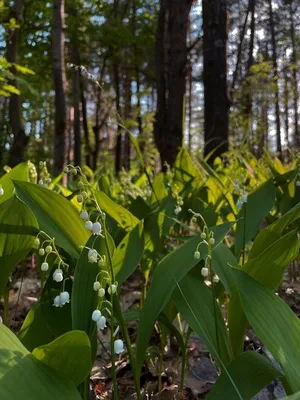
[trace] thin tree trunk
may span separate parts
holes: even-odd
[[[118,123],[117,128],[117,136],[115,152],[115,172],[117,175],[121,171],[122,163],[122,129]],[[120,97],[120,86],[119,65],[116,63],[114,63],[113,68],[114,82],[116,97],[116,105],[117,119],[121,112]]]
[[[291,31],[292,51],[292,63],[293,65],[292,69],[293,89],[293,97],[294,119],[294,134],[295,142],[296,146],[300,147],[300,141],[299,122],[298,103],[299,97],[298,90],[297,67],[297,57],[296,44],[294,24],[294,17],[292,7],[290,4]]]
[[[71,53],[71,61],[73,65],[72,72],[72,95],[74,111],[74,127],[73,131],[74,135],[74,161],[75,165],[81,165],[81,138],[80,115],[80,56],[79,51],[78,30],[77,23],[78,13],[77,9],[72,7],[70,10],[70,14],[72,17],[72,30]]]
[[[290,143],[289,132],[289,85],[288,83],[289,79],[287,71],[288,67],[287,64],[284,68],[284,116],[285,136],[285,141],[287,146],[289,147]]]
[[[131,104],[132,98],[131,100],[132,95],[131,86],[131,81],[130,77],[128,73],[124,73],[126,74],[123,74],[124,80],[124,118],[127,124],[128,119],[130,119],[131,115]],[[124,152],[122,162],[122,166],[123,166],[125,170],[129,171],[130,169],[130,139],[129,135],[126,131],[124,137]],[[127,126],[128,129],[130,129],[130,126]]]
[[[53,26],[52,35],[53,57],[53,71],[55,95],[55,128],[54,151],[54,173],[58,175],[64,167],[65,163],[65,141],[66,119],[66,102],[65,97],[66,81],[64,55],[64,41],[65,43],[64,34],[64,8],[65,4],[64,0],[53,0]]]
[[[276,130],[276,148],[279,153],[280,157],[282,156],[281,135],[280,122],[280,117],[279,96],[278,75],[277,52],[277,48],[275,32],[274,21],[272,2],[272,0],[269,0],[269,9],[270,25],[271,35],[272,53],[273,73],[275,89],[275,108]]]
[[[202,0],[203,16],[203,45],[204,59],[203,68],[204,90],[204,105],[205,121],[204,125],[205,135],[205,148],[204,155],[212,154],[209,160],[212,163],[215,158],[228,150],[229,109],[230,103],[228,98],[227,75],[227,13],[225,0]]]
[[[92,168],[91,161],[91,150],[89,137],[88,120],[87,114],[86,99],[84,93],[84,88],[83,79],[80,79],[81,102],[82,112],[82,118],[84,135],[85,143],[85,163],[88,167]]]
[[[9,154],[8,165],[13,167],[23,160],[27,144],[28,144],[28,137],[26,136],[22,120],[22,107],[21,96],[17,94],[11,94],[9,102],[9,117],[13,138],[13,142]],[[8,28],[6,45],[7,55],[7,61],[13,64],[17,62],[18,55],[20,28],[16,27],[12,29]],[[16,0],[10,10],[9,20],[13,19],[20,25],[21,19],[24,0]],[[16,80],[13,80],[9,82],[17,88],[18,88],[18,84]],[[16,70],[13,65],[10,70],[16,76]]]
[[[154,129],[155,142],[160,153],[162,169],[166,168],[166,164],[173,165],[183,141],[183,116],[184,98],[186,86],[187,44],[187,34],[190,10],[193,2],[192,0],[161,0],[159,19],[156,37],[156,68],[157,90],[157,104],[156,119]]]

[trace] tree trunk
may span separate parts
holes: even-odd
[[[72,70],[72,95],[74,111],[74,123],[73,127],[74,141],[74,165],[81,165],[81,138],[80,115],[80,62],[79,45],[77,27],[77,17],[78,13],[77,9],[72,7],[70,10],[70,15],[72,18],[72,30],[71,53],[71,61],[73,65]]]
[[[127,71],[123,74],[124,80],[124,117],[126,125],[128,129],[132,128],[128,125],[127,121],[131,118],[131,110],[132,106],[131,102],[132,100],[131,79]],[[125,170],[129,171],[130,169],[130,150],[131,152],[130,143],[130,139],[129,135],[126,131],[124,137],[124,149],[123,147],[124,152],[122,162],[122,166],[123,166]],[[129,57],[129,55],[126,56]]]
[[[228,150],[229,109],[230,103],[228,96],[227,77],[227,13],[225,0],[202,0],[203,16],[203,48],[204,56],[203,69],[204,91],[204,105],[205,121],[204,125],[205,137],[205,148],[204,155],[212,154],[209,160],[212,163],[215,158]]]
[[[295,143],[298,148],[300,145],[299,118],[298,105],[299,96],[298,93],[297,66],[297,59],[296,42],[294,24],[294,14],[292,9],[292,5],[290,5],[291,30],[292,52],[292,62],[293,66],[292,69],[293,91],[293,98],[294,120],[294,133]]]
[[[84,92],[84,85],[82,77],[80,80],[81,104],[82,108],[82,118],[84,135],[85,143],[85,163],[88,167],[92,168],[91,161],[91,150],[89,137],[88,120],[87,113],[86,100]]]
[[[28,141],[28,136],[26,136],[22,120],[22,107],[21,96],[16,94],[11,94],[9,102],[9,117],[13,139],[8,161],[8,166],[13,167],[22,161],[23,161],[26,148]],[[6,45],[7,55],[7,61],[11,63],[17,63],[18,54],[20,29],[21,28],[17,27],[12,29],[8,28]],[[20,24],[21,19],[24,0],[16,0],[10,10],[9,20],[15,18],[16,24]],[[16,80],[13,80],[9,82],[17,88],[18,88],[18,84]],[[10,70],[16,76],[16,70],[13,65]]]
[[[271,35],[272,55],[273,73],[275,89],[275,108],[276,130],[276,148],[281,158],[282,152],[281,140],[280,117],[279,96],[278,75],[277,52],[277,48],[275,32],[274,21],[273,13],[272,0],[269,0],[269,15]]]
[[[288,67],[287,64],[284,68],[284,97],[283,95],[284,103],[284,116],[285,136],[285,141],[287,146],[289,147],[290,143],[289,132],[289,82],[288,71]]]
[[[52,35],[53,57],[53,71],[55,95],[55,128],[54,151],[54,173],[58,175],[64,167],[65,163],[65,141],[66,119],[66,102],[65,98],[66,80],[64,58],[64,43],[65,41],[63,27],[64,29],[64,0],[53,0],[53,26]]]
[[[118,175],[121,170],[122,164],[122,129],[118,123],[117,128],[117,136],[115,152],[115,173]],[[114,82],[116,97],[116,103],[117,121],[121,112],[120,95],[120,84],[119,67],[117,63],[114,63],[113,68]]]
[[[186,78],[187,50],[187,33],[190,11],[193,0],[160,0],[160,11],[156,39],[156,69],[157,91],[157,104],[156,119],[154,127],[154,135],[156,144],[160,154],[162,169],[166,168],[165,162],[171,166],[173,166],[179,150],[182,145],[183,135],[183,113]]]

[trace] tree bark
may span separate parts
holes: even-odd
[[[273,13],[272,0],[269,0],[269,13],[270,27],[271,35],[272,55],[273,73],[275,89],[275,108],[276,130],[276,148],[281,158],[282,152],[281,140],[280,117],[279,97],[278,74],[277,51],[276,37],[275,33],[274,18]]]
[[[123,74],[124,80],[124,118],[128,129],[130,129],[130,127],[127,122],[131,117],[131,112],[132,106],[131,102],[132,100],[131,79],[128,73],[128,72]],[[122,162],[122,166],[123,166],[125,170],[129,171],[130,169],[130,154],[131,150],[130,145],[130,139],[129,135],[126,131],[124,137],[124,149],[123,147],[124,152]]]
[[[21,96],[17,94],[11,94],[9,102],[9,117],[12,135],[13,135],[13,140],[8,159],[8,166],[13,167],[22,161],[23,161],[27,144],[28,144],[28,136],[26,136],[22,120],[22,105]],[[7,57],[7,61],[13,64],[17,62],[19,45],[20,27],[10,29],[8,28],[6,45]],[[22,0],[16,0],[10,9],[9,20],[13,18],[19,26],[21,22],[22,12],[24,1]],[[18,88],[18,84],[16,80],[13,80],[9,82],[17,88]],[[10,70],[16,76],[16,70],[13,65]]]
[[[292,5],[290,5],[291,32],[292,52],[292,65],[293,63],[292,69],[293,91],[293,98],[294,120],[294,133],[295,143],[298,148],[300,145],[299,118],[298,105],[299,97],[298,90],[297,67],[297,58],[296,43],[294,23],[294,14],[292,9]]]
[[[64,8],[65,4],[64,0],[53,0],[53,24],[52,35],[53,57],[53,71],[55,95],[55,128],[54,151],[54,173],[58,175],[64,167],[65,163],[65,141],[66,119],[66,102],[65,97],[66,81],[64,57],[64,40],[65,42],[64,33]]]
[[[122,164],[122,129],[118,123],[117,128],[117,136],[115,152],[115,173],[118,175],[121,170]],[[114,83],[116,96],[116,105],[117,119],[121,112],[120,93],[120,78],[119,65],[115,62],[113,66]]]
[[[86,100],[84,92],[84,85],[82,77],[80,80],[81,104],[82,110],[82,118],[84,135],[85,145],[85,163],[88,167],[92,168],[91,161],[91,150],[89,137],[88,120],[87,113]]]
[[[157,99],[156,118],[154,126],[154,135],[156,144],[160,154],[162,169],[166,168],[165,162],[171,166],[173,166],[179,150],[182,145],[183,135],[183,116],[184,98],[186,82],[187,46],[187,34],[190,10],[193,2],[192,0],[161,0],[158,26],[156,36],[156,65]]]
[[[203,69],[204,91],[204,107],[205,121],[204,125],[205,137],[205,148],[204,155],[211,155],[208,162],[212,163],[215,158],[228,150],[229,109],[230,103],[228,96],[227,77],[227,13],[225,0],[202,0],[203,16],[203,48],[204,56]]]

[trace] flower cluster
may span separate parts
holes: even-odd
[[[178,215],[182,210],[181,206],[184,204],[183,200],[181,196],[177,196],[177,198],[176,207],[174,211],[175,215]]]
[[[42,160],[39,164],[39,171],[40,169],[39,175],[39,179],[38,183],[39,185],[44,187],[48,187],[51,182],[51,178],[47,168],[46,162],[42,162]]]
[[[49,265],[47,261],[48,258],[51,254],[56,256],[56,259],[58,263],[58,268],[54,271],[52,276],[54,281],[58,283],[63,282],[63,288],[64,286],[64,281],[63,268],[69,268],[68,264],[64,262],[59,253],[55,245],[55,239],[50,237],[44,231],[40,231],[38,235],[34,241],[34,248],[38,249],[38,253],[41,257],[45,256],[44,260],[41,265],[41,270],[46,273],[49,269]],[[64,291],[59,295],[55,297],[54,301],[53,306],[57,307],[61,307],[70,301],[70,296],[68,292]],[[47,238],[41,243],[40,238],[41,235]]]
[[[241,188],[237,180],[235,180],[233,181],[234,185],[234,190],[238,193],[239,197],[236,204],[237,209],[240,210],[242,209],[243,204],[247,202],[248,197],[245,191],[245,189]]]

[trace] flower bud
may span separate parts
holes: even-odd
[[[82,191],[81,194],[84,200],[87,199],[88,195],[86,191]]]
[[[296,182],[296,186],[299,187],[300,185],[300,181],[298,179]]]
[[[203,277],[207,277],[209,273],[209,271],[207,267],[203,267],[201,270],[201,274]]]
[[[44,256],[45,252],[46,251],[42,248],[39,249],[39,254],[40,256]]]
[[[71,171],[72,175],[76,176],[77,175],[77,171],[76,168],[73,168]]]
[[[197,219],[194,215],[191,220],[192,222],[192,223],[196,224],[197,223]]]
[[[70,294],[66,291],[65,291],[61,293],[60,296],[60,300],[61,306],[65,305],[65,304],[70,302]]]
[[[40,244],[40,241],[37,237],[34,241],[34,247],[38,248]]]
[[[95,222],[92,227],[93,234],[96,235],[100,235],[102,231],[102,227],[100,223],[99,222]]]
[[[242,207],[243,204],[239,199],[236,204],[237,209],[240,210]]]
[[[196,260],[200,260],[201,256],[199,251],[195,251],[194,255],[194,259]]]
[[[122,340],[119,339],[114,342],[114,348],[115,354],[122,354],[120,353],[124,352],[124,345]]]
[[[42,186],[44,185],[44,183],[42,179],[41,178],[38,182],[39,185]]]
[[[88,259],[90,263],[94,263],[97,262],[98,258],[98,255],[96,250],[94,249],[90,249],[88,253]]]
[[[207,236],[205,232],[202,232],[200,235],[201,239],[205,240]]]
[[[88,230],[92,230],[93,226],[93,225],[92,221],[89,221],[89,220],[85,222],[85,228]]]
[[[100,310],[97,309],[93,311],[92,316],[92,320],[96,322],[99,320],[102,314],[101,314]]]
[[[84,187],[84,183],[81,181],[79,181],[78,184],[78,188],[81,189]]]
[[[45,251],[47,254],[51,252],[52,251],[52,247],[53,246],[50,245],[46,246]]]
[[[93,283],[93,289],[94,291],[98,291],[101,287],[101,286],[100,282],[96,281]]]
[[[79,194],[78,196],[77,194],[77,201],[80,203],[84,202],[83,201],[83,196]]]
[[[43,262],[41,265],[41,270],[44,272],[48,271],[49,267],[48,263],[47,262]]]
[[[98,265],[101,269],[102,268],[105,266],[106,262],[104,259],[100,259],[98,263]]]
[[[104,316],[100,316],[100,317],[97,321],[97,329],[99,330],[103,330],[106,326],[106,318]]]
[[[67,174],[69,172],[68,167],[65,167],[63,170],[63,172]]]
[[[100,288],[98,291],[98,296],[101,298],[105,296],[105,289],[104,288]]]
[[[215,244],[215,240],[212,236],[208,241],[209,245],[213,246]]]
[[[174,211],[175,215],[178,215],[181,211],[182,210],[181,207],[177,206],[179,207],[176,207]]]
[[[218,283],[219,282],[219,278],[218,275],[214,275],[213,280],[214,283]]]
[[[80,214],[80,218],[83,220],[87,220],[89,216],[88,212],[86,210],[82,210],[82,212]]]

